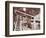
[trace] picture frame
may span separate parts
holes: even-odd
[[[45,4],[44,3],[40,3],[30,2],[25,2],[11,1],[5,1],[5,36],[8,37],[21,36],[35,35],[44,35],[45,33]],[[32,19],[33,19],[33,20],[32,21]]]

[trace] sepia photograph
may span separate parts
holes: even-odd
[[[36,3],[32,2],[34,3],[28,2],[24,2],[10,1],[6,1],[5,4],[5,36],[7,37],[20,36],[34,35],[44,35],[45,33],[45,4],[43,3]]]
[[[13,21],[14,19],[13,24],[13,31],[17,31],[30,30],[40,30],[40,8],[30,8],[18,7],[13,7]]]

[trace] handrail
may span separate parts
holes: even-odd
[[[15,10],[18,12],[25,15],[29,16],[34,17],[34,16],[27,14],[18,10]]]

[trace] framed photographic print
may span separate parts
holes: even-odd
[[[44,3],[40,3],[26,2],[22,2],[10,1],[6,1],[5,4],[5,36],[8,37],[17,36],[21,36],[34,35],[41,35],[45,34],[45,4]]]

